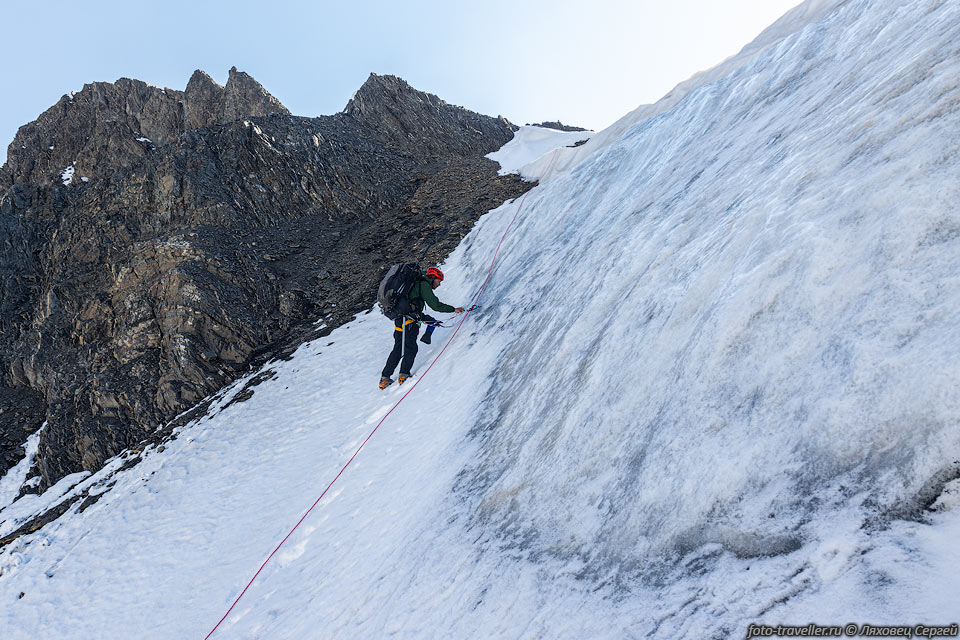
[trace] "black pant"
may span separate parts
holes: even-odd
[[[400,362],[400,375],[409,375],[418,350],[417,339],[419,328],[418,323],[408,318],[400,318],[395,323],[394,339],[396,344],[387,359],[386,364],[382,372],[382,377],[390,377]],[[403,322],[407,323],[404,328]]]

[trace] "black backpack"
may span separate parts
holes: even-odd
[[[419,264],[406,262],[394,265],[390,268],[381,282],[378,292],[378,304],[386,317],[392,320],[396,320],[403,316],[414,316],[416,312],[410,303],[409,294],[412,288],[422,277],[422,272]]]

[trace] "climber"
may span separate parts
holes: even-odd
[[[443,313],[462,313],[465,308],[451,306],[440,301],[433,292],[443,280],[443,273],[435,267],[430,267],[422,278],[411,288],[408,298],[414,314],[399,317],[395,322],[394,347],[387,359],[379,385],[382,390],[394,382],[391,377],[399,362],[400,365],[398,383],[402,385],[411,375],[411,370],[418,348],[416,340],[419,332],[419,325],[423,322],[428,323],[428,329],[422,341],[429,344],[429,337],[437,323],[432,317],[423,315],[424,304],[429,305],[433,310]]]

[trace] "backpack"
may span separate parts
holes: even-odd
[[[391,320],[396,320],[403,316],[412,316],[416,313],[409,300],[409,294],[412,288],[422,277],[422,272],[419,264],[406,262],[393,265],[382,280],[379,287],[377,301],[384,315]]]

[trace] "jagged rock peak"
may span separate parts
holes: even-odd
[[[7,162],[0,171],[0,190],[19,183],[47,184],[62,181],[65,185],[78,184],[117,166],[123,166],[148,153],[151,146],[169,143],[183,132],[183,92],[159,88],[138,80],[120,78],[115,83],[97,82],[87,84],[79,91],[66,94],[34,121],[21,127],[8,149]]]
[[[46,111],[35,121],[21,127],[8,150],[7,162],[0,170],[0,190],[18,183],[46,184],[61,181],[68,185],[91,179],[148,155],[154,147],[172,142],[188,130],[276,113],[290,115],[289,111],[249,75],[232,67],[226,87],[222,87],[201,70],[194,71],[184,92],[159,88],[138,80],[122,78],[113,83],[96,82],[85,85],[82,90],[64,95],[58,103]]]
[[[417,90],[397,76],[372,74],[353,95],[344,109],[343,114],[378,130],[397,144],[422,146],[426,151],[438,146],[458,148],[464,154],[475,153],[477,141],[483,140],[483,144],[501,145],[508,141],[517,127],[502,117],[492,118],[446,102],[435,95]]]
[[[344,112],[350,114],[355,114],[363,110],[364,103],[370,100],[376,100],[395,97],[399,94],[406,91],[424,95],[446,104],[436,96],[424,93],[412,88],[407,82],[397,76],[391,75],[379,75],[372,72],[367,79],[353,95],[346,105]]]
[[[187,129],[194,129],[199,128],[215,121],[217,113],[223,97],[223,87],[214,81],[207,73],[198,69],[192,75],[186,86],[185,92],[184,108],[185,124]]]
[[[467,111],[461,107],[449,104],[435,95],[420,91],[414,88],[401,78],[393,75],[379,75],[372,72],[365,82],[353,95],[344,109],[344,113],[357,117],[367,115],[371,112],[376,110],[378,105],[389,104],[401,104],[407,96],[415,103],[427,104],[437,108],[444,107],[460,110]]]
[[[258,117],[274,113],[289,115],[289,110],[285,107],[249,74],[239,71],[235,66],[230,69],[226,86],[222,87],[203,71],[198,69],[193,73],[186,87],[184,105],[186,129],[194,129],[215,124],[221,124],[234,121],[243,117]]]
[[[195,70],[187,84],[186,91],[190,91],[192,87],[195,90],[203,90],[208,87],[217,91],[222,91],[224,88],[215,81],[204,71],[200,69]]]
[[[228,80],[223,90],[223,96],[218,115],[218,122],[222,123],[232,121],[245,116],[260,116],[276,113],[289,115],[290,111],[280,103],[277,99],[264,89],[262,85],[247,73],[238,71],[236,67],[232,67],[229,72]]]

